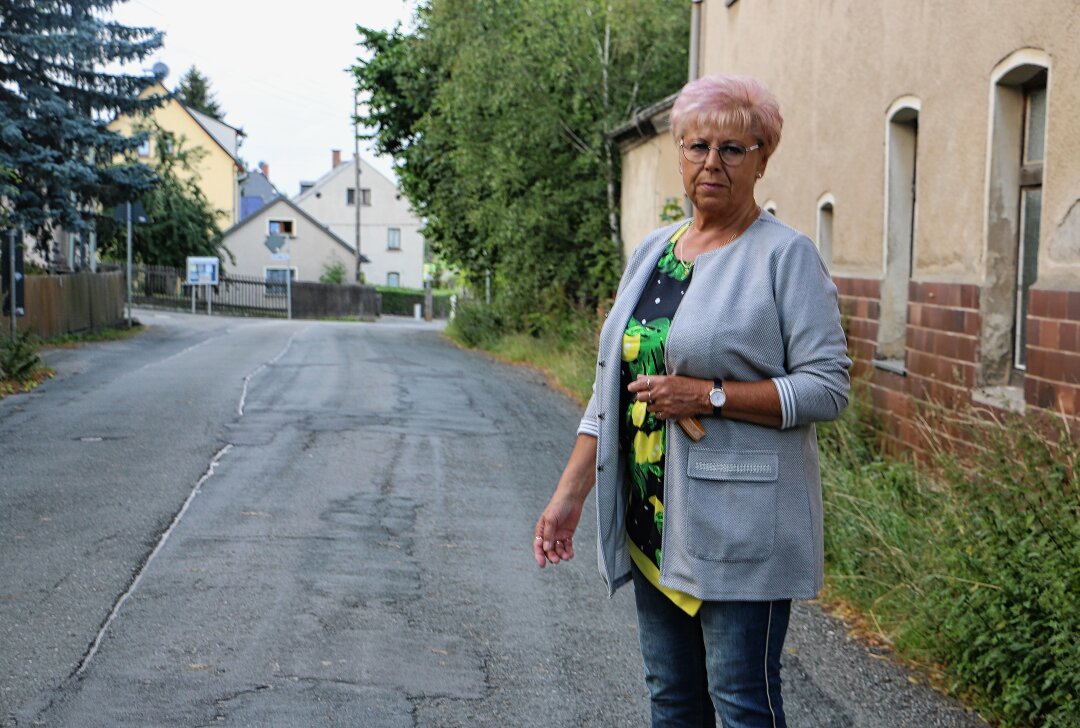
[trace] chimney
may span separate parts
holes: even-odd
[[[267,163],[263,161],[259,161],[259,169],[262,175],[267,179],[269,179],[269,167]]]
[[[334,169],[341,164],[341,149],[332,149],[332,169]]]

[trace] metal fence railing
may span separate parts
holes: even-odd
[[[285,288],[282,282],[268,281],[258,277],[222,274],[216,286],[187,286],[184,269],[159,266],[140,266],[133,270],[132,283],[133,289],[132,296],[135,304],[181,309],[197,308],[200,312],[206,310],[209,304],[215,312],[234,315],[287,316],[287,304]]]

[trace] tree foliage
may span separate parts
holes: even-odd
[[[219,120],[223,119],[224,113],[210,88],[211,83],[208,77],[201,73],[193,64],[181,78],[175,92],[178,97],[188,106],[207,115]]]
[[[368,104],[360,122],[371,128],[377,151],[393,155],[403,191],[426,222],[425,235],[440,256],[460,269],[475,286],[491,269],[500,301],[507,305],[516,324],[525,322],[538,305],[592,305],[612,294],[621,265],[617,210],[619,155],[608,135],[637,109],[678,90],[685,77],[689,9],[685,6],[648,0],[431,0],[419,8],[415,31],[358,29],[368,57],[353,68]]]
[[[157,182],[140,198],[149,221],[133,227],[133,257],[140,264],[184,267],[187,256],[212,256],[225,257],[234,262],[233,255],[223,246],[220,222],[226,213],[215,209],[198,185],[197,162],[207,152],[198,148],[185,148],[185,139],[146,121],[140,131],[152,135],[154,152],[153,169]],[[126,255],[126,223],[108,217],[99,227],[99,247],[104,255],[121,260]]]
[[[152,170],[124,153],[137,148],[144,138],[127,138],[106,128],[110,120],[118,114],[133,114],[153,108],[160,100],[138,98],[141,92],[156,81],[152,76],[103,71],[105,65],[143,60],[162,44],[162,33],[151,28],[126,27],[105,17],[117,0],[2,0],[0,7],[0,168],[10,172],[0,176],[0,195],[10,222],[44,239],[53,222],[72,230],[86,229],[90,212],[100,203],[109,204],[130,198],[153,183]]]

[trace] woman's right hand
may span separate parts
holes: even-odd
[[[534,558],[541,569],[549,562],[554,564],[574,558],[573,537],[582,513],[586,498],[595,484],[595,470],[597,450],[597,437],[580,433],[553,495],[534,527],[533,544]]]
[[[583,510],[583,502],[577,499],[562,497],[556,492],[540,517],[534,529],[534,556],[538,566],[542,569],[548,561],[556,565],[561,561],[572,559],[574,555],[573,538]]]

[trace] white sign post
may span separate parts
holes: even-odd
[[[216,257],[196,257],[190,256],[186,258],[187,284],[192,287],[192,313],[195,313],[196,286],[207,286],[207,314],[212,316],[212,304],[213,286],[218,285],[219,280],[220,260]]]
[[[284,235],[278,234],[271,234],[267,238],[264,244],[270,252],[272,260],[286,263],[285,270],[287,305],[287,319],[291,320],[292,316],[291,283],[291,267],[288,263],[290,259],[290,255],[284,248],[286,244],[286,239]]]

